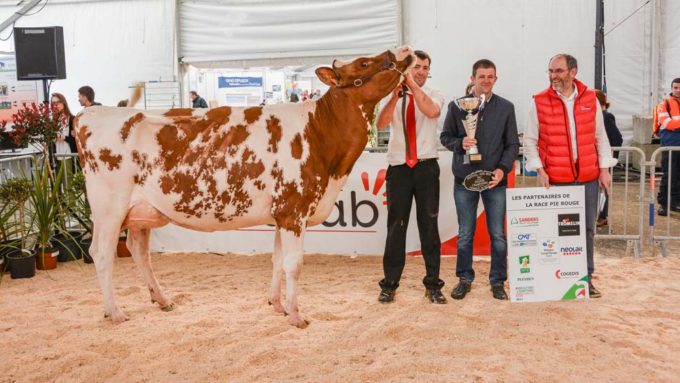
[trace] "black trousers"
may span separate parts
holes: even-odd
[[[669,152],[662,152],[662,169],[663,173],[657,198],[659,204],[665,206],[671,207],[680,204],[680,153],[674,152],[672,156],[672,160],[669,161]],[[668,188],[669,182],[671,187],[670,200],[670,204],[668,204]],[[671,171],[670,180],[669,177],[669,167]]]
[[[395,289],[399,286],[399,282],[404,268],[406,253],[405,248],[406,236],[412,204],[415,197],[417,222],[426,272],[423,282],[427,289],[440,289],[445,283],[439,278],[440,264],[440,250],[441,244],[438,229],[439,195],[439,165],[436,159],[421,160],[412,169],[406,165],[388,166],[386,180],[388,215],[386,244],[383,260],[384,278],[380,283],[380,287]]]

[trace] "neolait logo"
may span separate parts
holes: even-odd
[[[578,278],[581,274],[577,271],[561,271],[561,269],[557,269],[554,274],[557,280],[558,279],[569,279]]]
[[[582,254],[584,249],[580,246],[568,246],[566,247],[561,247],[560,250],[561,254],[565,256],[578,256]]]

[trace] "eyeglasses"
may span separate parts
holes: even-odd
[[[568,69],[565,69],[560,68],[556,69],[548,69],[546,72],[550,74],[562,74],[568,71]]]

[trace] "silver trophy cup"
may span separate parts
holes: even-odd
[[[475,138],[477,127],[477,115],[472,113],[472,111],[482,106],[485,100],[485,96],[483,93],[480,97],[469,96],[457,99],[456,102],[457,106],[463,111],[467,112],[466,118],[463,122],[466,133],[469,138]],[[477,146],[473,144],[466,152],[464,159],[464,164],[476,163],[482,161],[482,156],[479,152]]]

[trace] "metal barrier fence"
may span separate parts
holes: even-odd
[[[10,157],[0,159],[0,183],[4,182],[9,179],[22,177],[25,178],[31,178],[35,164],[35,157],[32,155],[22,155],[18,156]]]
[[[636,258],[640,257],[641,252],[644,241],[644,205],[646,170],[644,164],[646,163],[645,154],[640,148],[632,147],[612,147],[612,151],[619,154],[619,165],[609,170],[612,175],[612,192],[608,197],[609,207],[622,208],[623,214],[621,219],[622,225],[622,232],[614,233],[612,228],[618,224],[618,219],[608,216],[607,233],[596,233],[596,239],[626,240],[626,255],[630,255],[632,249]],[[638,203],[637,217],[632,217],[628,204],[631,196],[631,184],[634,183],[631,170],[632,158],[633,153],[637,154],[640,159],[639,163],[640,171],[638,183],[639,194],[636,199]],[[527,185],[528,182],[535,181],[535,186],[539,186],[537,177],[534,172],[527,172],[525,167],[526,163],[522,150],[520,149],[519,167],[522,184]],[[614,179],[614,168],[618,172],[623,170],[623,185]],[[617,193],[615,189],[624,189],[622,194]],[[631,229],[629,223],[633,224]]]
[[[665,222],[665,232],[659,235],[656,230],[656,213],[655,209],[656,185],[655,171],[651,171],[650,182],[649,215],[650,240],[652,248],[652,256],[656,253],[657,244],[661,250],[662,256],[668,257],[668,241],[680,241],[680,235],[672,235],[671,229],[672,223],[671,213],[673,210],[673,203],[672,192],[676,192],[680,195],[680,185],[673,185],[673,172],[674,170],[672,165],[673,155],[680,156],[680,146],[671,146],[667,147],[660,147],[653,152],[649,162],[644,163],[653,169],[656,167],[656,160],[658,155],[668,154],[668,164],[667,168],[668,174],[668,181],[666,191],[666,210],[667,216],[664,218]],[[675,171],[680,171],[680,169],[675,169]],[[675,202],[680,204],[680,200]],[[675,227],[679,227],[676,223]]]
[[[612,147],[612,151],[619,154],[618,157],[619,162],[617,166],[610,168],[610,173],[612,177],[612,182],[610,188],[611,192],[607,197],[610,210],[612,206],[617,207],[616,201],[621,200],[623,212],[622,222],[623,232],[618,234],[612,233],[612,228],[616,223],[616,219],[612,219],[612,215],[608,215],[607,233],[596,233],[596,238],[605,239],[618,239],[627,241],[626,252],[626,256],[630,255],[631,248],[634,252],[635,258],[639,258],[641,253],[642,246],[644,239],[644,204],[645,190],[646,168],[643,164],[645,163],[645,154],[640,148],[634,147]],[[640,171],[638,183],[639,193],[636,200],[639,205],[637,211],[638,215],[637,222],[633,222],[633,226],[638,228],[629,233],[629,217],[631,210],[628,205],[630,200],[631,170],[631,154],[638,154],[640,159],[638,164]],[[616,182],[615,175],[615,170],[620,170],[623,166],[623,196],[619,195],[615,190],[620,182]]]

